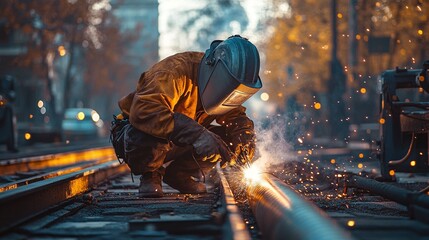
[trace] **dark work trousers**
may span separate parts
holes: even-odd
[[[158,138],[143,132],[135,128],[127,122],[124,124],[117,124],[113,123],[111,131],[111,139],[117,155],[122,156],[124,160],[130,168],[132,173],[136,175],[140,175],[148,172],[159,171],[162,175],[174,172],[180,172],[187,173],[197,178],[204,176],[214,167],[216,163],[212,163],[208,161],[203,161],[195,157],[192,146],[181,147],[177,146],[165,139]],[[220,126],[209,126],[208,129],[217,134],[226,142],[224,128]],[[162,167],[165,163],[169,163],[166,170]]]

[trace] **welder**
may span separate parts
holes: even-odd
[[[254,123],[247,116],[242,104],[263,86],[259,76],[260,60],[257,48],[248,39],[235,35],[223,40],[214,40],[205,52],[183,52],[168,57],[155,64],[141,75],[135,90],[117,102],[122,113],[114,117],[111,129],[111,139],[118,159],[127,163],[132,173],[140,176],[139,194],[143,197],[163,197],[162,181],[183,193],[203,193],[207,191],[203,178],[208,176],[218,161],[223,166],[234,165],[244,150],[247,159],[252,159],[255,149]]]

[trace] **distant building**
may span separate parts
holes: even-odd
[[[23,118],[28,118],[28,113],[31,113],[37,110],[37,100],[41,99],[44,93],[41,89],[45,88],[45,82],[37,80],[33,75],[30,69],[23,68],[18,66],[18,62],[16,62],[16,57],[26,54],[28,50],[26,46],[27,45],[28,37],[17,30],[11,30],[6,26],[6,21],[2,20],[0,23],[0,77],[7,75],[10,75],[16,78],[15,86],[16,92],[16,100],[14,103],[14,112],[18,117],[18,121],[22,121]]]
[[[114,15],[121,21],[122,31],[128,31],[133,30],[137,27],[141,27],[140,35],[136,42],[129,48],[128,56],[130,60],[129,62],[135,65],[135,76],[136,78],[131,81],[136,81],[139,77],[141,73],[159,60],[159,33],[158,24],[159,12],[158,7],[159,5],[158,0],[112,0],[111,3]]]

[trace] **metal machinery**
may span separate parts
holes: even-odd
[[[395,180],[395,172],[403,172],[416,173],[429,172],[429,158],[428,154],[429,146],[429,106],[428,95],[424,91],[429,92],[429,61],[426,61],[423,65],[422,69],[402,69],[388,70],[382,73],[380,77],[381,88],[380,124],[380,155],[381,171],[382,177],[386,180]]]

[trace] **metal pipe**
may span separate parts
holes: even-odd
[[[379,182],[375,180],[354,175],[352,175],[349,180],[349,183],[353,186],[365,189],[371,192],[399,203],[409,207],[412,205],[417,205],[429,209],[429,196],[423,193],[415,192],[384,183]]]
[[[351,235],[339,226],[323,211],[302,197],[280,180],[271,175],[266,174],[262,174],[262,180],[256,184],[247,186],[247,195],[253,212],[257,221],[258,225],[262,232],[264,239],[291,239],[304,240],[311,239],[330,240],[339,239],[343,240],[352,239]]]
[[[373,193],[407,206],[410,218],[419,220],[424,222],[429,223],[429,197],[426,193],[416,192],[411,191],[404,189],[391,185],[385,183],[381,183],[375,180],[353,175],[349,178],[349,182],[352,187],[354,186],[360,188],[365,189]]]

